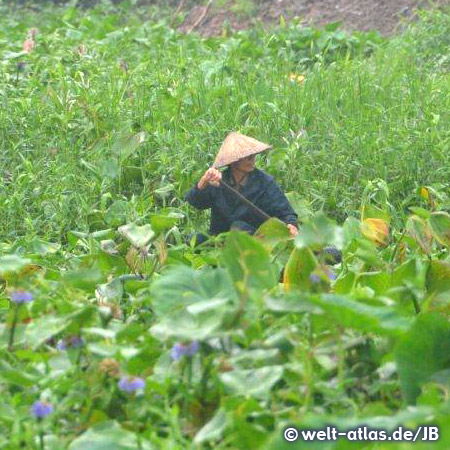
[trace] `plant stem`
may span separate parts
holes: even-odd
[[[13,351],[14,341],[15,332],[18,320],[19,314],[18,314],[20,306],[20,303],[19,305],[15,305],[15,307],[14,314],[9,337],[9,342],[8,347],[9,351]]]

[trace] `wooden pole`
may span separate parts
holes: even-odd
[[[220,185],[221,185],[231,192],[237,197],[244,203],[248,206],[255,212],[261,216],[265,220],[267,220],[271,218],[271,217],[254,204],[235,189],[229,185],[223,180],[220,180]]]

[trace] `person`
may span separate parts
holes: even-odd
[[[240,230],[253,234],[268,217],[276,217],[285,222],[292,236],[296,236],[298,232],[298,217],[285,195],[272,176],[254,167],[256,155],[271,147],[243,134],[233,132],[228,135],[220,149],[213,166],[206,171],[198,182],[186,193],[185,198],[188,203],[200,210],[211,208],[210,235],[215,235],[232,230]],[[220,183],[222,180],[237,191],[266,214],[261,214]],[[196,234],[197,245],[208,239],[204,235]],[[227,165],[226,170],[222,173],[218,169]]]

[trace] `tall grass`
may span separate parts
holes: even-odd
[[[223,138],[229,130],[239,130],[271,143],[275,150],[260,159],[260,166],[275,176],[286,191],[296,191],[314,206],[341,220],[358,210],[362,191],[368,180],[381,177],[389,183],[392,203],[401,209],[402,201],[420,185],[447,184],[449,173],[449,68],[450,12],[423,13],[421,22],[386,43],[374,34],[347,36],[338,30],[320,31],[291,26],[266,32],[256,29],[226,38],[202,39],[196,35],[179,35],[163,22],[142,22],[123,13],[105,15],[100,7],[83,13],[71,8],[55,8],[20,16],[3,6],[0,27],[0,168],[8,176],[0,178],[0,240],[10,240],[25,235],[43,235],[60,240],[71,229],[87,230],[92,224],[93,213],[104,218],[111,203],[119,200],[131,205],[127,212],[136,219],[165,204],[184,208],[183,194],[213,160]],[[122,139],[143,131],[146,139],[126,160],[119,157]],[[40,28],[35,47],[28,55],[19,52],[28,29],[33,26]],[[291,72],[307,76],[302,85],[288,79]],[[162,187],[170,189],[163,201],[154,191]]]

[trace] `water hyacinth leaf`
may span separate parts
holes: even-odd
[[[262,244],[255,238],[246,233],[233,231],[228,234],[225,248],[222,253],[221,258],[222,264],[226,267],[231,277],[235,283],[242,282],[247,287],[258,289],[271,288],[277,284],[277,278],[274,265],[271,263],[269,254]]]
[[[111,227],[117,227],[124,224],[128,221],[131,214],[131,207],[127,201],[118,200],[112,204],[108,209],[104,217],[105,222]]]
[[[344,328],[352,328],[358,330],[396,336],[408,330],[410,323],[410,319],[401,316],[394,308],[373,306],[365,304],[360,301],[353,300],[344,296],[329,294],[324,294],[321,296],[310,296],[310,301],[321,308],[326,316],[334,325],[338,324]]]
[[[412,237],[417,243],[422,250],[428,255],[432,252],[431,251],[433,236],[429,226],[427,222],[421,218],[415,215],[409,217],[406,223],[406,228],[408,235]]]
[[[311,282],[309,277],[317,265],[316,259],[310,249],[305,247],[306,248],[294,248],[290,255],[284,270],[283,281],[286,292],[293,289],[307,290],[310,286]]]
[[[312,247],[314,248],[328,245],[336,247],[338,249],[342,249],[343,239],[342,228],[337,226],[321,212],[314,215],[314,216],[299,227],[299,234],[295,240],[295,245],[299,248],[308,247]]]
[[[112,147],[112,152],[118,156],[121,162],[122,162],[126,159],[138,149],[141,144],[145,141],[145,132],[140,132],[133,135],[129,136],[122,137],[116,140]]]
[[[199,444],[209,441],[214,441],[220,439],[228,425],[227,420],[227,415],[224,409],[220,408],[208,423],[205,424],[196,434],[194,439],[194,443]]]
[[[391,283],[391,275],[385,272],[378,271],[376,272],[368,272],[359,274],[356,282],[362,286],[367,286],[374,290],[375,294],[379,295],[383,295],[390,287]]]
[[[429,294],[442,293],[450,290],[450,264],[444,261],[438,260],[430,260],[426,274],[426,287]]]
[[[30,263],[31,263],[31,259],[23,258],[15,254],[11,255],[7,255],[0,257],[0,275],[4,275],[9,274],[20,271],[24,267]]]
[[[251,396],[258,398],[264,398],[268,396],[272,388],[282,377],[285,369],[281,366],[268,366],[262,368],[246,370],[235,370],[221,374],[220,379],[229,393],[235,395]]]
[[[110,282],[105,284],[98,285],[96,293],[103,300],[109,302],[118,302],[122,298],[124,291],[122,282],[117,277]]]
[[[447,247],[450,247],[450,215],[445,212],[433,212],[428,220],[432,233],[438,242]]]
[[[34,350],[51,338],[64,330],[69,324],[66,317],[44,316],[34,320],[28,325],[25,332],[25,340]]]
[[[285,223],[277,218],[271,218],[263,223],[258,229],[255,233],[255,237],[262,239],[264,243],[268,246],[269,250],[279,243],[285,242],[291,238],[290,233],[288,228]]]
[[[313,216],[313,211],[310,204],[296,192],[290,192],[286,194],[287,199],[288,197],[289,202],[298,216],[299,221],[301,222]],[[283,151],[281,155],[285,155],[285,151]]]
[[[158,233],[162,231],[167,230],[171,228],[176,225],[178,221],[184,217],[184,215],[173,213],[166,214],[152,214],[150,217],[150,222],[153,229]]]
[[[420,393],[420,389],[423,383],[427,381],[433,374],[443,370],[450,369],[450,324],[447,319],[436,313],[424,313],[419,316],[411,328],[400,340],[395,349],[395,357],[397,364],[397,368],[405,401],[409,404],[413,404]]]
[[[211,269],[200,272],[185,266],[179,266],[167,272],[158,279],[154,281],[151,287],[151,293],[153,298],[152,307],[156,315],[162,316],[173,310],[179,309],[191,304],[198,302],[206,302],[220,299],[231,300],[237,300],[237,295],[230,277],[225,269]]]
[[[339,276],[336,280],[333,285],[333,292],[337,294],[347,294],[351,292],[354,286],[357,275],[353,271],[349,271],[344,275]]]
[[[184,310],[173,312],[164,316],[157,324],[150,328],[150,332],[158,339],[163,341],[172,338],[183,340],[192,341],[196,340],[200,341],[223,334],[224,323],[227,316],[227,309],[216,309],[197,314],[192,314]]]
[[[23,370],[17,369],[12,366],[5,361],[0,359],[0,379],[4,381],[13,385],[25,387],[30,387],[36,385],[40,378],[39,374],[33,375]]]
[[[98,267],[95,266],[90,268],[82,268],[75,270],[69,272],[63,275],[62,280],[66,284],[82,290],[89,291],[94,291],[96,286],[103,281],[103,275],[101,271]]]
[[[120,227],[118,230],[120,234],[126,238],[133,246],[137,248],[141,248],[147,245],[150,241],[154,239],[156,235],[152,228],[149,224],[142,226],[134,225],[136,224],[132,223]]]
[[[91,428],[69,444],[68,450],[125,450],[152,450],[152,447],[145,440],[140,447],[136,434],[124,429],[114,421],[109,422],[104,422]]]
[[[60,249],[61,245],[57,243],[52,243],[40,240],[41,239],[34,239],[34,240],[30,242],[28,248],[31,253],[34,253],[43,256],[47,254],[51,254],[55,253]]]
[[[376,244],[381,245],[385,244],[389,235],[389,226],[387,222],[383,219],[373,218],[367,218],[362,221],[361,228],[362,234]]]
[[[274,312],[285,313],[289,312],[294,313],[300,313],[313,312],[320,313],[321,309],[313,305],[308,301],[304,302],[301,296],[294,292],[290,293],[288,292],[287,294],[278,298],[272,297],[266,298],[265,303],[267,309]]]
[[[346,249],[355,239],[359,239],[362,235],[361,230],[361,225],[360,221],[353,217],[348,217],[345,221],[343,225],[343,248]]]

